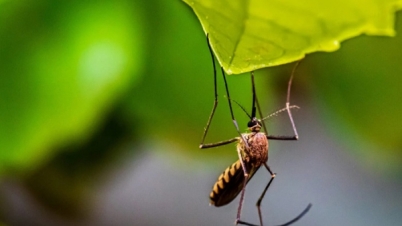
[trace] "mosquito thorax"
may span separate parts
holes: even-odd
[[[248,122],[248,129],[252,132],[259,132],[261,128],[262,124],[261,123],[259,119],[258,121],[258,119],[254,117],[251,121]]]

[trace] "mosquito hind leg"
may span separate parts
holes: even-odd
[[[300,214],[290,221],[284,224],[278,225],[279,226],[288,226],[294,223],[300,219],[309,211],[312,206],[312,205],[310,202],[308,205]]]
[[[274,179],[276,175],[277,174],[273,173],[269,166],[265,163],[264,164],[265,168],[268,170],[271,176],[271,177],[268,183],[264,189],[258,200],[256,204],[258,212],[260,223],[261,226],[263,226],[262,216],[261,209],[261,203],[267,191]]]
[[[237,148],[238,155],[242,168],[244,175],[244,180],[239,203],[238,210],[235,223],[237,225],[239,224],[251,226],[256,226],[258,225],[251,224],[240,220],[242,208],[244,200],[244,197],[246,186],[250,176],[249,172],[243,160],[242,155],[242,150],[239,148]]]
[[[263,226],[262,216],[261,209],[261,203],[267,191],[274,179],[276,175],[277,174],[273,173],[269,166],[265,163],[264,164],[264,165],[271,175],[271,178],[268,183],[261,195],[256,204],[258,212],[260,223],[261,226]],[[309,211],[312,206],[311,202],[300,214],[291,220],[283,224],[277,226],[288,226],[294,223],[300,219]]]
[[[244,203],[244,198],[245,190],[249,175],[245,173],[245,178],[243,188],[241,192],[240,200],[239,202],[238,211],[236,219],[235,224],[236,225],[240,224],[250,226],[259,226],[257,225],[251,224],[247,222],[240,220],[241,213],[242,209],[243,201]]]
[[[235,225],[242,224],[240,225],[255,226],[259,226],[254,224],[253,224],[240,220],[240,217],[243,203],[244,199],[245,189],[249,175],[247,173],[247,178],[245,175],[245,179],[243,188],[241,194],[240,201],[238,209],[237,217],[235,223]]]

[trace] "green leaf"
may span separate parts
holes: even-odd
[[[69,142],[84,140],[97,125],[117,97],[126,90],[138,73],[141,50],[141,41],[138,37],[138,24],[129,0],[112,1],[98,1],[94,4],[77,1],[40,1],[30,4],[25,1],[12,1],[3,3],[0,9],[0,65],[1,74],[0,89],[0,174],[14,172],[26,172],[52,156],[57,148]]]
[[[311,0],[307,1],[293,0],[253,0],[243,1],[221,0],[182,0],[192,7],[199,19],[205,32],[209,34],[211,44],[220,63],[228,74],[238,74],[266,67],[288,63],[303,58],[305,54],[317,51],[334,51],[338,49],[341,41],[363,34],[374,35],[383,35],[392,36],[396,34],[393,29],[394,21],[394,12],[402,6],[402,0],[367,0],[363,2],[359,0],[343,0],[333,1]]]

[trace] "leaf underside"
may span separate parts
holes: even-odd
[[[333,1],[311,0],[306,1],[292,0],[254,0],[242,1],[220,0],[183,0],[193,9],[200,21],[205,33],[209,34],[211,45],[219,62],[228,74],[237,74],[251,71],[261,68],[284,64],[301,59],[308,53],[319,51],[334,51],[339,49],[341,41],[363,34],[374,35],[394,36],[394,14],[402,5],[402,0],[367,0],[363,2],[358,0],[343,0]]]

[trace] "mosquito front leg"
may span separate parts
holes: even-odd
[[[270,135],[265,136],[268,138],[266,139],[277,140],[298,140],[298,136],[294,135],[295,136],[280,136]]]
[[[222,67],[221,68],[222,75],[224,79],[224,81],[226,92],[228,98],[228,102],[231,115],[232,121],[235,127],[237,132],[245,145],[246,149],[250,148],[249,147],[248,143],[245,140],[245,139],[241,133],[238,126],[236,119],[235,119],[232,107],[229,91],[226,78],[225,73]]]
[[[204,144],[206,136],[213,118],[216,109],[218,105],[217,79],[215,62],[213,52],[209,41],[209,37],[207,34],[207,42],[208,46],[211,56],[213,65],[214,81],[214,103],[213,108],[207,122],[206,128],[205,126],[204,131],[202,138],[201,143],[199,147],[202,149],[215,147],[228,144],[239,140],[236,138],[234,138],[224,141],[213,143]],[[225,74],[223,70],[223,68],[221,68],[227,95],[232,120],[237,132],[240,136],[240,137],[246,145],[247,149],[249,147],[239,130],[239,128],[237,122],[234,117],[234,115],[231,104],[229,91],[227,83]]]
[[[239,138],[235,137],[237,138],[233,138],[228,140],[212,143],[204,144],[200,144],[199,148],[202,149],[211,148],[220,146],[235,142],[239,140]]]
[[[218,105],[218,101],[217,82],[216,69],[214,57],[209,41],[209,37],[207,34],[207,42],[208,46],[211,56],[213,65],[214,81],[214,103],[213,108],[210,115],[205,128],[204,127],[204,131],[202,139],[200,146],[201,149],[204,144],[206,136],[207,133],[213,117],[216,109]]]

